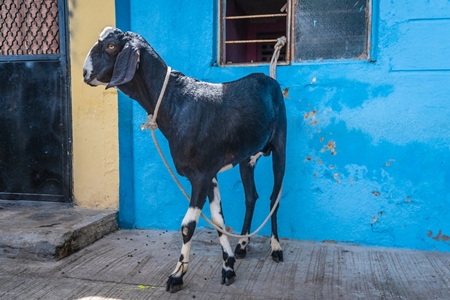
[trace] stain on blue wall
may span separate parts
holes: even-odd
[[[287,169],[279,213],[279,232],[282,237],[318,241],[328,240],[358,244],[431,250],[450,251],[450,42],[448,33],[450,29],[450,1],[379,1],[374,0],[372,52],[375,62],[350,60],[297,63],[277,68],[277,78],[283,88],[290,89],[286,101],[288,120],[288,146]],[[128,3],[129,15],[117,17],[127,19],[128,29],[143,35],[171,67],[193,77],[212,82],[230,81],[253,72],[268,72],[268,66],[242,67],[220,67],[216,66],[217,6],[213,1],[135,0],[119,1]],[[120,137],[124,144],[119,157],[128,163],[121,164],[121,201],[120,221],[125,227],[179,229],[188,205],[159,158],[148,132],[138,129],[146,117],[145,111],[134,102],[129,110],[124,103],[121,109]],[[218,175],[227,225],[240,232],[244,215],[244,196],[237,168]],[[272,189],[271,160],[267,158],[259,160],[256,179],[259,196],[252,228],[258,227],[269,211],[269,197]],[[165,153],[169,153],[166,139],[158,132],[158,137]],[[189,192],[188,180],[180,179]],[[269,225],[261,233],[269,236]],[[129,101],[121,94],[121,102]]]

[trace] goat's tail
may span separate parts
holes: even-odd
[[[271,197],[271,201],[275,201],[278,196],[281,187],[285,172],[286,158],[286,132],[287,134],[286,125],[286,117],[280,118],[282,123],[278,123],[271,141],[272,162],[272,166],[274,175],[274,184],[273,191]]]

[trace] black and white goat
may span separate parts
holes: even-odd
[[[187,177],[192,186],[191,201],[181,225],[183,244],[177,264],[166,285],[167,291],[175,292],[182,288],[184,274],[188,271],[191,241],[202,209],[208,196],[213,222],[221,228],[225,228],[216,174],[238,164],[245,192],[246,213],[241,234],[249,234],[257,195],[254,179],[254,170],[256,161],[262,154],[268,155],[272,152],[273,161],[274,183],[270,205],[271,209],[280,195],[285,168],[286,128],[286,115],[284,101],[279,84],[271,78],[263,74],[252,74],[232,82],[217,84],[204,82],[188,77],[177,71],[171,71],[166,91],[162,99],[158,116],[158,126],[168,141],[172,158],[177,171],[181,175]],[[84,81],[91,86],[106,85],[106,88],[115,87],[139,103],[149,114],[153,114],[168,68],[164,61],[140,35],[130,32],[125,32],[107,26],[102,32],[99,39],[87,56],[84,66]],[[235,275],[234,267],[235,257],[241,258],[245,257],[249,238],[241,238],[233,253],[227,237],[220,232],[218,233],[223,255],[222,282],[228,285],[234,281]],[[274,261],[283,261],[283,253],[278,239],[276,208],[272,218],[271,254]]]

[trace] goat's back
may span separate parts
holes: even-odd
[[[185,77],[180,77],[181,95],[179,99],[179,110],[183,113],[176,114],[174,123],[184,125],[177,127],[177,138],[170,143],[173,156],[187,158],[183,162],[196,160],[210,163],[220,157],[224,160],[217,163],[221,168],[227,164],[236,164],[260,151],[267,149],[279,125],[285,127],[286,121],[284,102],[280,86],[277,81],[261,73],[254,73],[234,81],[218,84],[212,84]]]

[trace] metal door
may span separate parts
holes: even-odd
[[[69,72],[66,35],[67,29],[66,14],[66,3],[62,0],[0,0],[0,199],[17,200],[72,201],[71,144],[71,127],[69,85]]]

